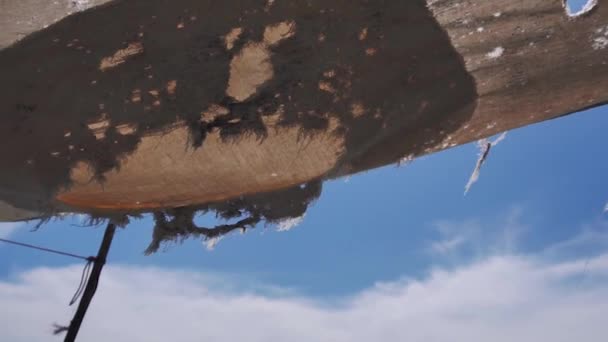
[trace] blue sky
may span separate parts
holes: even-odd
[[[589,8],[586,4],[597,4],[597,0],[565,0],[566,5],[568,9],[570,14],[576,14],[584,11]]]

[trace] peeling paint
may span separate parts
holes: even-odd
[[[230,65],[230,76],[226,93],[237,101],[244,101],[254,94],[259,86],[272,78],[274,74],[273,67],[269,60],[270,54],[265,44],[261,43],[248,43],[239,54],[234,57]]]
[[[503,54],[505,50],[503,47],[499,46],[500,47],[497,47],[490,52],[486,54],[487,57],[491,59],[495,59],[501,57]]]
[[[266,27],[264,33],[264,42],[271,46],[291,37],[295,34],[296,26],[295,22],[291,21],[285,21],[279,23],[275,25]]]
[[[243,30],[241,27],[237,27],[232,29],[229,33],[224,36],[224,40],[225,44],[227,50],[231,50],[234,46],[234,44],[242,34]]]
[[[594,50],[596,50],[605,49],[608,45],[608,25],[604,26],[606,27],[600,28],[595,31],[596,35],[593,36],[592,41],[592,46]]]
[[[67,0],[67,3],[68,1],[70,7],[75,9],[77,11],[83,11],[93,6],[94,4],[89,0]]]
[[[114,68],[121,64],[125,63],[128,59],[134,56],[141,54],[144,50],[142,42],[134,42],[129,44],[126,48],[117,50],[112,56],[106,57],[102,59],[99,66],[99,70],[104,71]]]

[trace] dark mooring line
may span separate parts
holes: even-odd
[[[48,248],[20,242],[7,239],[0,238],[0,242],[11,244],[17,246],[24,247],[41,251],[60,255],[80,259],[88,261],[94,260],[94,257],[87,257],[71,253]]]
[[[93,267],[90,276],[76,312],[68,328],[64,342],[74,342],[76,338],[89,306],[97,289],[102,269],[105,264],[108,253],[112,242],[116,227],[113,223],[109,223],[107,227],[97,255],[94,260]]]

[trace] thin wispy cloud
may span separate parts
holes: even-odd
[[[449,258],[453,260],[462,261],[457,257],[461,254],[467,254],[471,257],[478,258],[484,258],[490,255],[499,255],[513,253],[517,252],[517,246],[520,240],[529,228],[527,224],[523,223],[521,218],[523,210],[519,207],[514,207],[497,220],[489,222],[483,222],[477,219],[455,220],[439,220],[432,223],[431,225],[437,233],[437,238],[429,243],[428,250],[433,255]]]
[[[543,250],[542,253],[545,257],[552,259],[559,258],[570,258],[574,256],[579,255],[582,250],[589,254],[600,253],[603,251],[608,250],[608,221],[602,220],[598,221],[584,225],[579,233],[572,238],[555,243]]]
[[[0,223],[0,238],[6,238],[8,237],[16,231],[19,227],[23,225],[22,223],[16,222],[11,222],[7,223]]]
[[[430,248],[433,253],[444,255],[456,250],[467,242],[465,236],[455,236],[446,239],[434,242],[431,244]]]

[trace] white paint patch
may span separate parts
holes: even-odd
[[[576,11],[571,8],[570,3],[571,0],[565,0],[564,3],[567,15],[570,17],[575,17],[583,15],[587,13],[593,9],[597,6],[598,2],[597,0],[588,0],[587,2],[580,10]]]
[[[412,154],[409,154],[409,155],[402,157],[398,162],[397,166],[403,166],[411,164],[415,158],[416,157]],[[445,148],[444,146],[443,148]]]
[[[606,48],[608,45],[608,38],[606,37],[599,37],[594,39],[593,48],[597,50]]]
[[[604,49],[608,46],[608,24],[606,27],[600,28],[596,30],[596,34],[592,39],[592,45],[593,49],[597,50]]]
[[[83,11],[93,6],[93,5],[90,0],[68,0],[71,6],[72,7],[78,11]]]
[[[497,47],[490,52],[486,54],[487,57],[491,59],[495,59],[501,57],[503,54],[505,50],[503,47],[499,46],[500,47]]]
[[[289,218],[281,221],[277,224],[277,231],[281,232],[285,232],[290,230],[302,223],[305,217],[305,213],[304,215],[297,217],[293,218]]]

